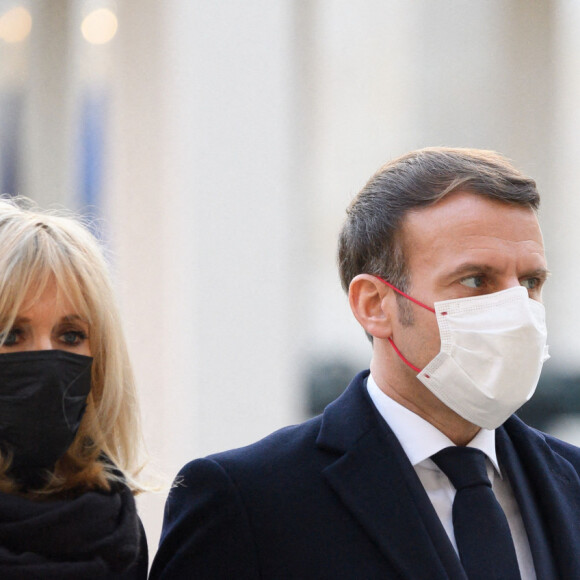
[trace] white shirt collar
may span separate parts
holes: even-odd
[[[392,399],[379,388],[370,373],[367,380],[367,388],[372,401],[379,412],[388,424],[401,444],[412,465],[416,466],[444,448],[455,445],[450,439],[429,422]],[[468,447],[474,447],[484,452],[496,470],[501,475],[497,459],[495,445],[495,431],[482,428],[473,439],[469,442]],[[426,466],[430,463],[434,469],[434,464],[430,460]]]

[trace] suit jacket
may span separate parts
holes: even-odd
[[[160,545],[151,570],[151,579],[355,579],[462,580],[466,578],[457,556],[415,472],[393,433],[374,407],[366,391],[367,370],[356,377],[344,394],[326,408],[323,415],[297,426],[285,428],[252,445],[191,462],[182,469],[167,501]],[[513,415],[497,432],[498,458],[508,474],[522,510],[539,579],[580,579],[580,449],[530,428]]]

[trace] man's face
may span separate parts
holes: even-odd
[[[456,192],[434,205],[411,212],[406,216],[402,230],[402,242],[411,282],[408,293],[426,305],[433,306],[434,302],[492,293],[520,285],[527,287],[530,298],[541,301],[541,291],[547,276],[547,268],[541,232],[535,213],[529,208],[511,205],[470,193]],[[408,327],[396,320],[393,326],[393,341],[414,365],[423,369],[440,351],[440,339],[435,314],[413,304],[414,323]]]

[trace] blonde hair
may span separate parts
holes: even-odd
[[[35,492],[45,496],[76,489],[109,489],[112,482],[122,480],[136,493],[143,490],[136,478],[142,466],[142,441],[138,403],[132,370],[105,259],[100,244],[81,221],[63,213],[43,212],[33,207],[32,202],[23,198],[11,199],[0,197],[0,336],[3,341],[23,306],[24,298],[38,299],[49,283],[55,282],[59,295],[64,295],[88,323],[91,354],[93,361],[91,390],[87,402],[87,408],[75,439],[66,453],[57,463],[46,486]],[[0,491],[16,491],[16,486],[9,476],[9,458],[1,457],[0,462]]]

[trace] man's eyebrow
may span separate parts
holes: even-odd
[[[488,264],[476,263],[466,263],[460,265],[451,272],[449,273],[448,277],[460,276],[464,275],[481,273],[486,274],[495,273],[499,271],[498,269],[493,267]],[[521,278],[526,277],[536,277],[546,280],[552,273],[546,268],[541,267],[526,272],[520,276]]]
[[[491,273],[498,272],[498,269],[493,267],[488,264],[476,263],[465,263],[460,265],[448,274],[448,277],[460,276],[463,275],[479,273],[487,274]]]
[[[546,268],[537,268],[537,269],[527,272],[523,275],[526,277],[535,277],[540,278],[544,280],[548,278],[551,274],[551,272]]]

